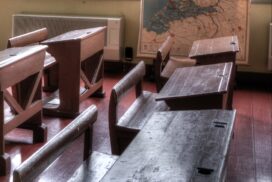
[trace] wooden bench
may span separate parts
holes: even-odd
[[[109,108],[109,126],[112,154],[121,154],[122,152],[128,145],[139,131],[145,124],[153,112],[158,111],[163,111],[169,109],[164,102],[156,102],[155,99],[156,94],[147,91],[143,91],[142,84],[142,80],[145,74],[145,65],[143,61],[142,61],[134,68],[122,79],[114,86],[111,92]],[[118,115],[118,107],[119,103],[126,93],[135,86],[136,99],[125,113],[120,118]]]
[[[174,39],[172,36],[168,36],[159,49],[158,49],[156,57],[154,60],[156,86],[158,93],[160,90],[175,70],[177,68],[190,66],[194,66],[197,62],[193,59],[187,58],[179,58],[170,56],[170,52],[173,44],[174,44]]]
[[[24,34],[10,38],[8,41],[7,47],[9,48],[14,47],[21,47],[29,45],[37,44],[47,39],[48,35],[48,31],[47,28],[43,28]],[[54,71],[53,73],[52,69],[57,69],[57,64],[56,66],[57,61],[56,60],[50,53],[46,52],[46,54],[44,62],[44,91],[53,91],[57,89],[57,84],[52,82],[53,78],[52,77],[57,75],[53,75]],[[56,78],[53,79],[56,80]]]
[[[97,118],[97,108],[94,106],[90,106],[80,115],[59,133],[29,158],[25,161],[17,168],[13,171],[13,182],[27,182],[32,181],[43,171],[55,160],[57,159],[74,140],[84,133],[84,162],[72,176],[70,181],[99,181],[113,164],[118,157],[105,154],[102,154],[98,152],[94,152],[89,155],[91,151],[92,145],[92,127]]]

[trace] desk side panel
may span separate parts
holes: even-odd
[[[80,60],[82,61],[93,55],[101,50],[103,50],[104,46],[105,32],[105,30],[101,30],[103,31],[98,32],[95,34],[91,36],[84,38],[81,42],[81,51]]]
[[[44,60],[45,56],[45,50],[36,53],[32,55],[26,57],[12,64],[8,65],[0,70],[0,82],[1,90],[2,90],[10,86],[12,86],[30,76],[38,72],[43,69]]]

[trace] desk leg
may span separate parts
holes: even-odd
[[[41,113],[41,111],[39,112],[26,121],[26,122],[19,126],[21,128],[31,130],[33,131],[33,143],[46,142],[47,138],[47,129],[46,125],[41,122],[42,111]]]
[[[50,46],[48,51],[55,57],[58,62],[58,75],[59,99],[60,104],[52,104],[48,103],[44,106],[43,110],[43,114],[51,116],[67,117],[72,118],[76,117],[79,113],[80,89],[79,91],[80,81],[80,42],[68,42],[63,44],[57,44]]]
[[[59,93],[60,105],[58,109],[60,115],[64,116],[65,117],[70,117],[74,118],[75,117],[79,114],[80,94],[80,88],[79,90],[80,82],[80,44],[78,43],[72,44],[68,44],[68,42],[64,50],[63,49],[63,45],[59,45],[61,46],[55,48],[55,52],[56,51],[63,54],[57,56],[56,59],[58,60],[59,64],[59,72],[58,76],[59,80]]]
[[[38,142],[42,142],[46,141],[47,132],[47,128],[46,127],[42,122],[42,111],[40,110],[39,112],[35,113],[30,113],[33,115],[30,115],[31,117],[18,127],[28,129],[33,131],[33,141],[34,143]],[[18,84],[17,87],[18,98],[17,99],[23,108],[27,107],[27,105],[29,101],[29,96],[34,90],[32,89],[33,85],[38,77],[38,74],[32,75],[34,76],[29,77],[23,81]],[[41,100],[41,80],[37,83],[38,85],[32,103],[36,101],[37,101]]]
[[[58,88],[58,65],[56,64],[49,68],[44,70],[44,84],[43,91],[48,92],[52,92],[57,90]]]
[[[87,78],[91,85],[99,84],[99,81],[102,81],[104,76],[104,67],[103,54],[103,50],[101,50],[83,62],[81,66]],[[98,86],[98,90],[95,85],[93,88],[89,88],[90,92],[94,93],[90,96],[94,97],[103,98],[105,97],[105,93],[103,89],[103,82]]]
[[[231,74],[229,85],[228,91],[229,90],[227,94],[227,100],[226,109],[231,110],[233,109],[233,97],[234,89],[236,74],[237,68],[237,64],[236,66],[235,62],[234,60]]]
[[[5,149],[4,132],[4,95],[2,91],[0,93],[0,100],[1,104],[0,109],[0,115],[1,119],[0,124],[0,132],[1,130],[0,139],[0,175],[2,176],[8,174],[10,171],[11,163],[9,155],[5,153]]]

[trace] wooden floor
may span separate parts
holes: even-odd
[[[234,108],[237,109],[237,113],[234,138],[231,145],[228,167],[228,172],[227,181],[234,182],[242,182],[257,181],[268,182],[272,181],[272,114],[271,110],[272,106],[272,93],[267,91],[260,91],[249,89],[236,89],[234,95]],[[107,96],[103,99],[92,98],[85,101],[81,104],[81,111],[91,104],[95,104],[98,108],[99,113],[98,120],[95,124],[94,128],[93,143],[93,150],[111,154],[108,130],[108,106],[110,91],[112,87],[121,77],[120,75],[105,75],[104,88]],[[82,136],[48,169],[40,176],[39,181],[65,181],[71,176],[73,172],[79,165],[82,160]],[[12,170],[44,144],[32,144],[32,134],[25,130],[15,129],[6,136],[6,151],[11,156],[12,166]],[[48,141],[72,120],[69,119],[53,118],[45,117],[44,122],[48,127]],[[129,106],[134,95],[131,94],[130,98],[121,103],[121,113]],[[155,92],[155,85],[146,81],[143,89]],[[0,181],[13,181],[9,175],[4,177],[0,177]]]

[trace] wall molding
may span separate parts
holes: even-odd
[[[251,3],[254,4],[272,4],[272,1],[270,0],[251,0]]]

